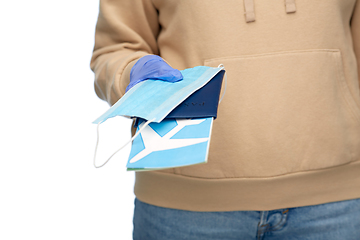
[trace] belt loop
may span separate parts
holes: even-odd
[[[295,0],[285,0],[286,9],[286,13],[292,13],[296,12],[296,7]]]
[[[246,18],[246,22],[251,22],[255,21],[254,3],[254,0],[244,0],[245,14]]]

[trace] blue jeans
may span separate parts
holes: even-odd
[[[329,203],[318,205],[266,211],[242,211],[220,212],[195,212],[164,208],[151,205],[135,199],[135,206],[133,224],[134,224],[133,239],[138,240],[231,240],[239,239],[240,240],[279,240],[277,239],[292,240],[360,240],[360,199]]]

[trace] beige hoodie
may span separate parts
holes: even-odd
[[[219,107],[218,117],[214,122],[208,164],[156,171],[136,173],[135,193],[139,200],[158,206],[197,211],[267,210],[311,205],[356,198],[360,198],[360,92],[359,88],[360,54],[360,0],[156,0],[101,0],[99,17],[96,28],[94,53],[90,63],[95,75],[95,90],[99,97],[113,104],[122,96],[129,81],[129,72],[135,61],[146,54],[158,54],[172,66],[180,70],[200,65],[215,67],[222,63],[227,71],[228,83],[225,97]]]

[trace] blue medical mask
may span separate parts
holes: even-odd
[[[136,137],[146,126],[152,122],[160,123],[169,113],[192,94],[204,86],[224,68],[221,64],[217,68],[202,66],[191,68],[180,71],[183,76],[183,80],[176,82],[152,81],[151,79],[137,84],[133,87],[107,111],[94,121],[93,123],[98,125],[97,132],[98,136],[97,141],[94,159],[94,167],[100,167],[104,165],[119,151],[128,144],[133,141]],[[133,118],[139,118],[147,120],[147,121],[137,133],[123,146],[110,156],[106,162],[100,166],[96,166],[95,163],[96,154],[99,138],[99,125],[108,119],[117,116],[121,116]],[[225,91],[223,91],[223,95],[220,100],[221,100],[224,95]],[[225,85],[226,83],[226,74],[225,76]]]
[[[93,122],[96,124],[101,123],[112,117],[118,116],[133,117],[137,117],[159,123],[178,105],[196,91],[205,85],[217,74],[225,68],[223,67],[214,68],[203,66],[199,66],[193,68],[182,70],[183,80],[178,82],[152,81],[151,79],[137,84],[133,87],[118,101],[107,111]]]

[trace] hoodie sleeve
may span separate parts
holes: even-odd
[[[158,13],[150,0],[100,0],[100,5],[98,18],[95,31],[95,42],[92,56],[90,66],[95,75],[95,80],[94,85],[97,96],[112,105],[125,93],[125,89],[129,82],[130,72],[131,68],[140,57],[151,54],[158,54],[157,41],[157,36],[159,32]]]
[[[359,81],[359,85],[360,83],[360,0],[357,0],[354,11],[352,16],[351,23],[351,30],[352,32],[354,49],[357,60],[358,71]]]

